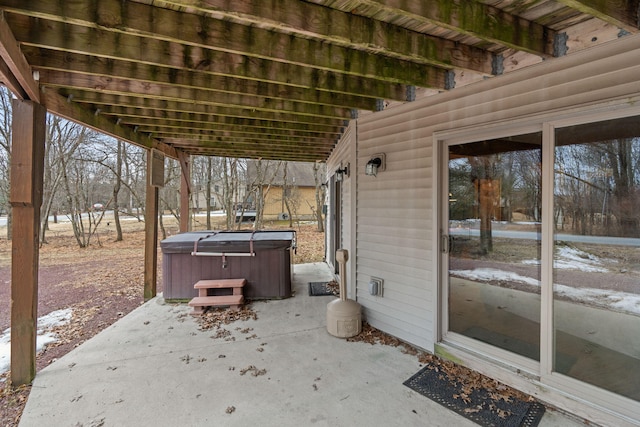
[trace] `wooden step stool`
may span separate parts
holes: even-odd
[[[204,313],[204,307],[228,306],[234,310],[238,310],[240,305],[244,304],[244,298],[242,294],[242,289],[246,283],[246,279],[228,279],[206,280],[199,280],[193,287],[198,290],[198,296],[193,298],[188,305],[195,308],[191,314],[195,316]],[[233,295],[208,296],[208,289],[226,289],[233,288]]]

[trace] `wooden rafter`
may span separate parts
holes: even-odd
[[[132,142],[142,147],[158,149],[166,155],[172,158],[176,158],[176,154],[175,149],[161,142],[148,137],[148,135],[138,134],[134,132],[128,127],[121,126],[101,116],[84,109],[77,104],[69,102],[67,99],[52,91],[44,91],[41,101],[48,111],[55,114],[70,120],[79,122],[87,126],[114,137]]]
[[[130,112],[127,108],[162,110],[156,114],[162,114],[162,111],[172,112],[208,114],[213,115],[262,119],[295,123],[335,126],[343,126],[350,113],[344,110],[344,117],[337,117],[333,115],[320,114],[315,116],[307,111],[279,111],[271,109],[265,110],[252,107],[240,106],[231,106],[213,101],[202,103],[197,103],[181,100],[169,100],[131,95],[120,95],[100,92],[75,90],[71,92],[64,91],[64,96],[70,96],[73,102],[90,104],[94,106],[99,106],[102,112],[109,114],[126,115]]]
[[[378,80],[323,71],[265,60],[257,60],[238,55],[213,53],[214,57],[207,52],[207,59],[198,60],[199,54],[189,63],[175,64],[165,64],[132,54],[122,60],[101,56],[92,56],[73,53],[65,53],[61,50],[46,50],[26,45],[34,41],[30,39],[23,49],[32,59],[32,66],[37,69],[67,70],[72,69],[76,72],[102,76],[108,68],[110,75],[126,78],[152,79],[160,83],[190,85],[212,85],[229,86],[249,92],[267,86],[267,90],[275,91],[281,88],[292,93],[306,91],[317,95],[306,95],[310,99],[315,96],[320,99],[325,96],[334,94],[343,98],[389,99],[403,101],[407,98],[408,85],[384,83]],[[431,84],[436,85],[443,85],[443,73],[433,73]]]
[[[211,49],[281,62],[308,66],[316,69],[378,79],[389,82],[427,86],[421,82],[424,78],[426,65],[424,64],[322,42],[309,38],[293,37],[287,34],[191,14],[169,10],[129,1],[111,0],[101,0],[96,10],[73,6],[73,2],[22,1],[16,0],[14,6],[10,0],[5,2],[7,10],[32,17],[28,25],[31,30],[45,23],[48,32],[53,38],[57,33],[49,28],[63,17],[67,27],[79,27],[99,29],[105,37],[111,32],[118,34],[132,34],[149,39],[177,43],[194,48]],[[87,36],[83,37],[80,30],[74,38],[77,43],[88,44]],[[58,32],[57,37],[66,37],[67,32]],[[144,48],[139,42],[134,48],[138,51]],[[18,26],[17,20],[13,25]]]
[[[392,23],[402,19],[411,19],[418,25],[432,27],[441,32],[446,31],[465,36],[469,36],[510,48],[546,57],[553,56],[553,44],[556,32],[542,25],[505,12],[498,8],[475,1],[462,1],[458,2],[431,0],[420,1],[356,0],[348,2],[338,2],[334,0],[309,0],[318,3],[366,17],[372,17]]]
[[[41,83],[48,87],[60,87],[69,88],[70,93],[74,89],[98,91],[102,93],[121,94],[133,94],[138,97],[164,99],[172,101],[225,106],[239,106],[266,111],[296,111],[312,115],[341,118],[349,116],[351,108],[359,108],[355,105],[343,105],[339,106],[329,104],[330,98],[323,95],[325,103],[313,102],[310,98],[300,102],[293,97],[279,96],[278,98],[267,95],[258,95],[254,93],[234,92],[219,90],[210,90],[208,86],[196,87],[183,87],[179,85],[163,84],[131,79],[123,79],[115,77],[90,75],[72,75],[68,72],[60,71],[42,70],[41,75]],[[362,103],[363,106],[370,106],[372,111],[375,107],[375,102],[371,100]]]
[[[0,75],[5,84],[11,89],[14,94],[22,99],[28,99],[38,102],[40,98],[38,86],[37,82],[34,80],[31,69],[14,36],[6,21],[4,11],[0,15]]]
[[[595,16],[615,26],[634,32],[640,29],[640,0],[599,1],[597,0],[559,0],[559,2],[587,14]]]
[[[186,6],[205,16],[239,23],[246,26],[257,26],[264,29],[309,38],[323,42],[391,57],[439,67],[464,69],[490,75],[492,71],[492,54],[486,50],[413,31],[381,21],[334,9],[296,0],[230,2],[226,0],[180,1],[168,1],[162,0],[154,3],[180,10]]]
[[[614,6],[593,0],[545,0],[525,2],[366,0],[65,0],[0,0],[6,26],[31,70],[38,71],[47,102],[62,115],[143,146],[176,147],[192,153],[253,155],[266,157],[255,150],[255,143],[268,142],[257,147],[291,160],[287,155],[324,160],[348,124],[362,110],[377,111],[386,108],[388,101],[409,102],[416,98],[510,71],[522,56],[531,64],[563,50],[562,32],[593,17],[637,33],[638,0],[623,0]],[[0,61],[0,76],[15,88],[21,88],[7,64]],[[301,144],[307,153],[294,152],[294,144]]]
[[[264,133],[268,135],[285,135],[290,134],[305,135],[311,138],[328,138],[342,133],[342,127],[335,127],[317,126],[309,124],[293,124],[284,122],[228,117],[210,116],[199,114],[165,114],[163,118],[150,118],[150,114],[137,116],[133,113],[125,116],[121,119],[121,123],[133,126],[148,127],[152,129],[156,127],[182,129],[207,130],[227,130],[242,129],[248,132]]]

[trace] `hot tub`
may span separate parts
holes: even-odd
[[[244,278],[248,281],[243,290],[244,298],[259,299],[286,298],[291,296],[291,277],[292,265],[291,250],[295,248],[295,231],[283,230],[272,231],[263,230],[259,231],[201,231],[181,233],[161,241],[163,256],[163,297],[168,300],[186,300],[198,295],[193,286],[200,279],[223,279]]]

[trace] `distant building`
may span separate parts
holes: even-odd
[[[257,194],[259,188],[265,196],[263,220],[269,220],[288,219],[289,213],[296,220],[306,220],[315,219],[314,211],[316,206],[315,195],[316,191],[314,175],[314,164],[309,162],[291,162],[269,161],[249,161],[247,165],[247,172],[248,176],[247,183],[248,187],[252,187]],[[286,162],[286,183],[284,177]],[[289,209],[286,208],[289,203]]]

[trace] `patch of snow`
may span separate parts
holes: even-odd
[[[605,273],[610,271],[608,269],[602,266],[603,262],[602,260],[594,255],[569,246],[558,246],[556,249],[556,255],[554,261],[554,268],[576,270],[587,272]],[[540,265],[540,260],[534,259],[529,260],[524,260],[520,263],[527,265]],[[607,260],[607,262],[615,262],[615,260]]]
[[[67,309],[57,310],[39,318],[38,317],[37,326],[36,352],[40,352],[49,344],[56,341],[58,337],[50,331],[55,327],[69,323],[72,317],[72,309],[68,308]],[[6,372],[10,367],[11,341],[11,329],[9,328],[0,334],[0,374]]]
[[[554,284],[554,291],[559,294],[573,300],[590,303],[594,305],[614,308],[619,311],[623,311],[640,315],[640,295],[625,292],[602,289],[584,288],[574,288],[569,286],[558,284]]]
[[[539,280],[532,278],[520,275],[516,273],[490,268],[477,268],[473,270],[450,270],[451,275],[471,280],[482,281],[504,281],[528,284],[534,286],[540,286]]]
[[[568,298],[573,301],[579,302],[612,309],[640,316],[640,294],[634,294],[626,292],[602,289],[586,288],[577,288],[560,284],[554,284],[554,291],[558,294]],[[487,282],[496,281],[506,281],[514,283],[520,283],[535,286],[540,286],[540,282],[536,279],[520,275],[516,273],[496,269],[486,268],[478,268],[473,270],[451,270],[450,274],[457,277],[475,281],[483,281]]]

